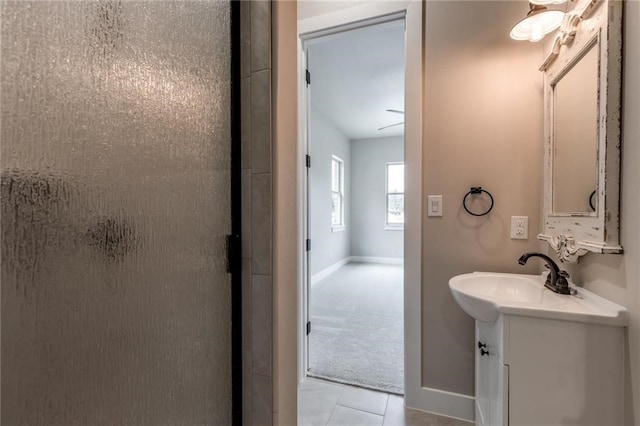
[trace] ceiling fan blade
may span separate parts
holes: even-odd
[[[404,116],[404,111],[397,110],[393,109],[386,109],[387,112],[397,113],[398,114],[403,114]]]
[[[405,121],[401,122],[385,126],[378,129],[378,130],[382,130],[387,128],[396,126],[401,125],[405,124],[404,123],[404,122]]]

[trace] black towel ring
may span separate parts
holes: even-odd
[[[471,187],[470,191],[464,196],[463,201],[463,206],[467,213],[474,216],[483,216],[488,214],[492,209],[494,205],[494,200],[491,194],[487,191],[482,189],[482,187]],[[466,204],[467,202],[467,197],[470,195],[477,195],[483,193],[485,193],[489,196],[491,203],[487,211],[483,213],[477,214],[479,213],[474,213],[470,211]]]

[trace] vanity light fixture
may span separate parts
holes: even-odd
[[[562,4],[567,2],[567,0],[530,0],[530,3],[538,5],[557,5]]]
[[[550,10],[545,6],[530,2],[530,10],[525,18],[516,24],[512,29],[510,33],[511,38],[515,40],[528,40],[532,42],[540,41],[544,36],[560,27],[565,14],[564,12],[557,10]]]

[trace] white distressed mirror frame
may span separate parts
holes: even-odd
[[[576,262],[580,256],[589,252],[604,253],[622,253],[619,238],[620,147],[620,124],[622,49],[622,0],[578,0],[573,10],[566,15],[547,56],[540,68],[544,72],[545,114],[544,201],[544,231],[537,238],[548,242],[562,262]],[[553,86],[588,50],[595,40],[597,44],[592,47],[599,50],[598,113],[597,197],[596,214],[554,213],[552,209],[553,187]]]

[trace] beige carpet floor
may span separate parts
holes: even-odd
[[[316,377],[396,394],[403,394],[404,383],[403,344],[403,267],[399,265],[389,265],[365,263],[349,263],[328,277],[312,286],[310,294],[310,315],[312,331],[309,337],[309,376]]]

